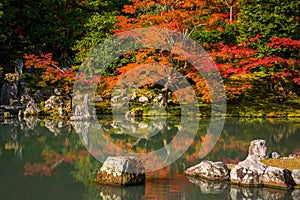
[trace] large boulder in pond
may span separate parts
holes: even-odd
[[[225,164],[221,162],[217,162],[207,161],[205,160],[194,166],[189,168],[185,171],[185,174],[191,177],[208,179],[209,180],[228,180],[229,178],[229,170]]]
[[[97,174],[96,181],[98,184],[111,185],[131,185],[144,184],[145,182],[145,174],[143,165],[142,161],[133,157],[127,157],[120,156],[116,157],[108,157],[104,163],[100,170]]]

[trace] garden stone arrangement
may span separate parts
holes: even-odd
[[[260,139],[251,141],[247,158],[236,165],[230,170],[227,165],[221,162],[203,161],[195,166],[187,169],[185,173],[188,177],[192,177],[194,179],[202,179],[224,181],[230,181],[231,184],[246,186],[251,187],[256,187],[263,186],[280,188],[287,189],[291,189],[299,186],[300,174],[300,169],[295,169],[291,172],[290,170],[282,168],[267,166],[261,162],[261,160],[267,158],[267,149],[265,141]]]

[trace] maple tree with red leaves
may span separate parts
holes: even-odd
[[[39,86],[48,86],[52,85],[56,86],[60,86],[66,90],[64,91],[69,91],[75,79],[75,71],[72,69],[68,69],[64,70],[59,67],[58,66],[58,62],[53,61],[51,53],[46,54],[40,53],[42,54],[38,56],[33,54],[26,54],[24,57],[26,61],[25,62],[25,67],[31,71],[31,73],[35,73],[38,75],[34,77],[39,80],[35,80]]]
[[[292,56],[299,54],[300,40],[293,40],[289,38],[282,38],[272,37],[269,43],[265,45],[270,53],[264,55],[258,56],[260,52],[256,49],[252,49],[248,46],[260,39],[259,34],[255,37],[250,39],[244,43],[238,46],[236,45],[226,45],[222,43],[215,44],[211,54],[215,59],[223,77],[226,88],[228,92],[228,97],[229,99],[241,94],[252,88],[256,81],[267,80],[269,85],[272,85],[273,89],[281,90],[284,91],[284,85],[293,84],[293,83],[299,86],[299,60]],[[279,54],[277,53],[282,50],[289,53],[287,58],[282,52]]]

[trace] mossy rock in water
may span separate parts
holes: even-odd
[[[103,164],[103,165],[100,170],[97,174],[95,181],[97,184],[112,185],[131,185],[144,184],[145,182],[145,175],[143,166],[142,162],[132,157],[124,157],[121,156],[117,157],[108,157],[106,161]]]

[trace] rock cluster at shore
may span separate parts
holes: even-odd
[[[203,161],[195,166],[189,168],[184,172],[187,176],[195,178],[201,178],[209,180],[220,180],[229,181],[233,184],[248,186],[267,186],[272,187],[285,188],[289,189],[295,186],[300,184],[300,169],[296,169],[291,172],[290,170],[282,168],[267,166],[261,162],[261,159],[265,159],[267,156],[267,148],[264,140],[252,140],[249,149],[248,157],[245,160],[240,162],[236,165],[229,171],[228,166],[221,162]]]

